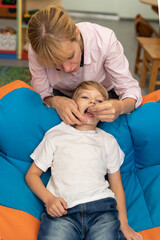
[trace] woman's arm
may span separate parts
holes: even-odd
[[[64,200],[64,199],[56,197],[50,192],[48,191],[41,180],[41,178],[40,177],[43,172],[41,169],[36,166],[34,162],[33,162],[26,175],[25,179],[28,186],[35,194],[36,196],[42,200],[45,204],[47,209],[47,213],[52,216],[57,217],[59,217],[67,213],[66,208],[67,210],[67,204]]]
[[[36,54],[33,50],[31,46],[32,45],[29,45],[28,54],[29,63],[29,67],[32,77],[31,82],[31,86],[40,94],[42,99],[43,99],[47,96],[53,96],[53,89],[50,85],[49,81],[46,67],[42,66],[37,60],[37,58]]]
[[[111,122],[115,120],[119,115],[132,112],[135,108],[136,100],[132,98],[126,98],[122,100],[111,100],[105,101],[96,105],[97,106],[90,107],[89,110],[91,113],[101,121]]]
[[[30,45],[29,48],[28,54],[29,62],[29,68],[32,75],[31,85],[41,96],[42,99],[46,102],[49,107],[56,109],[57,112],[62,120],[67,124],[72,125],[76,124],[81,126],[84,121],[85,123],[85,118],[81,115],[74,100],[71,99],[66,97],[57,96],[53,96],[53,87],[50,86],[46,68],[40,65],[38,61],[35,53],[31,47]]]
[[[126,209],[125,196],[123,188],[121,179],[120,170],[118,170],[118,171],[112,174],[108,174],[108,178],[110,186],[110,189],[114,192],[116,200],[117,200],[117,208],[119,212],[119,219],[121,223],[121,229],[124,234],[125,238],[128,240],[141,240],[142,238],[142,236],[138,233],[135,232],[128,224],[127,214]]]
[[[114,89],[116,93],[120,98],[122,100],[128,98],[130,98],[135,99],[136,103],[135,108],[136,108],[141,104],[142,100],[142,96],[141,89],[139,85],[139,82],[135,79],[133,77],[130,72],[129,65],[129,63],[125,55],[124,56],[124,51],[123,47],[119,41],[118,41],[116,36],[114,32],[113,31],[110,35],[109,42],[108,40],[107,50],[104,59],[104,69],[105,67],[107,73],[107,77],[104,82],[104,86],[106,85],[107,87],[107,82],[108,78],[110,79],[113,85]]]

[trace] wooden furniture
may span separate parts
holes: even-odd
[[[141,3],[142,1],[142,3],[150,5],[154,12],[155,11],[158,15],[158,0],[140,0]]]
[[[150,24],[150,23],[139,14],[140,15],[137,15],[134,21],[135,29],[136,32],[139,37],[160,37],[160,35]],[[143,50],[140,44],[138,42],[136,57],[134,71],[135,75],[136,74],[139,72],[141,72],[141,64],[143,60],[143,55],[142,50]]]
[[[149,88],[149,92],[153,92],[155,90],[155,86],[158,85],[160,85],[160,80],[157,79],[158,72],[160,69],[160,37],[158,38],[153,38],[137,37],[138,42],[143,49],[144,50],[144,54],[143,59],[141,71],[140,85],[142,88],[145,87],[146,83],[147,71],[151,72],[150,73]]]
[[[16,17],[16,13],[10,14],[9,15],[8,8],[15,10],[13,9],[17,9],[17,4],[12,5],[6,4],[2,4],[2,0],[0,0],[0,9],[1,17],[14,17],[12,18]],[[6,58],[11,58],[15,59],[17,55],[17,51],[15,50],[9,50],[5,49],[5,50],[0,49],[0,57],[3,58],[3,57]]]
[[[16,5],[9,5],[9,6],[5,4],[1,4],[1,1],[0,4],[0,17],[3,18],[16,18],[16,10],[14,10],[14,9]]]
[[[0,17],[6,18],[4,17],[11,18],[16,18],[16,10],[17,6],[16,3],[14,4],[15,3],[11,4],[3,3],[3,0],[0,0]]]

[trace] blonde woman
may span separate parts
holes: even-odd
[[[82,81],[86,81],[91,79],[100,83],[105,87],[109,94],[109,98],[118,98],[122,101],[109,100],[111,101],[105,101],[98,106],[91,107],[90,110],[100,121],[106,121],[110,122],[115,120],[121,114],[128,113],[132,111],[141,104],[141,91],[138,82],[131,76],[127,60],[123,53],[123,49],[112,30],[93,23],[83,22],[75,24],[62,7],[58,5],[53,5],[37,12],[31,19],[28,26],[28,37],[30,42],[29,53],[29,66],[32,76],[31,84],[40,94],[42,98],[50,107],[55,108],[62,120],[67,124],[76,124],[80,125],[88,120],[79,112],[77,105],[74,100],[70,98],[76,88]]]

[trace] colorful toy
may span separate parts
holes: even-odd
[[[26,13],[23,15],[23,19],[26,24],[28,24],[29,21],[33,14],[34,14],[40,9],[34,9],[36,10],[31,10]]]

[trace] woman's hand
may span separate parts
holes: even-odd
[[[82,116],[78,109],[78,107],[74,100],[71,99],[66,97],[58,96],[53,96],[55,97],[50,97],[45,99],[45,100],[50,107],[55,108],[60,117],[66,124],[71,125],[81,125],[87,121],[84,116]]]
[[[115,120],[119,115],[123,113],[123,106],[122,101],[118,100],[109,100],[101,103],[97,104],[94,106],[89,108],[89,112],[90,112],[98,119],[103,122],[105,121],[107,122],[111,122]]]
[[[132,98],[126,98],[122,100],[108,100],[101,103],[97,104],[94,106],[89,108],[89,111],[98,119],[103,122],[105,121],[107,122],[111,122],[115,120],[118,116],[122,114],[129,113],[135,109],[135,106],[136,100]]]

